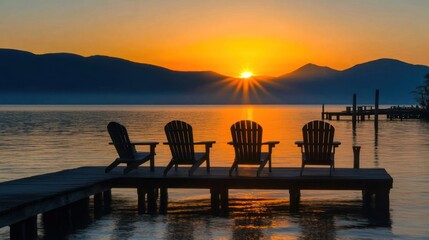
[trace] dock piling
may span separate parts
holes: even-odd
[[[376,89],[375,96],[375,102],[374,119],[374,125],[376,130],[378,130],[378,122],[379,106],[379,89]]]
[[[10,228],[10,240],[33,240],[37,239],[37,215],[36,215],[20,222],[11,225]]]
[[[159,211],[162,215],[163,214],[167,213],[168,205],[168,188],[164,187],[161,187],[160,190],[160,204]]]
[[[139,187],[137,188],[138,202],[138,213],[140,214],[144,214],[146,211],[146,191],[143,187]]]
[[[148,189],[147,196],[147,202],[148,206],[147,209],[149,214],[156,214],[157,212],[157,205],[158,189],[152,187]]]
[[[102,216],[103,210],[103,193],[101,192],[94,194],[94,214],[95,218],[98,218]]]
[[[220,194],[219,189],[215,188],[211,188],[210,190],[211,198],[211,209],[213,214],[218,214],[219,212]]]
[[[353,104],[352,117],[352,121],[353,129],[357,128],[356,127],[356,94],[353,94]]]
[[[222,212],[227,213],[229,209],[229,193],[228,188],[223,188],[220,192],[221,208]]]
[[[103,194],[103,203],[106,209],[107,208],[110,206],[112,199],[112,194],[111,189],[104,191]]]
[[[324,120],[325,118],[324,104],[322,104],[322,110],[321,119]]]
[[[290,201],[290,209],[291,211],[295,211],[299,209],[300,199],[301,194],[300,193],[300,189],[295,187],[289,189]]]
[[[361,146],[353,146],[352,149],[353,147],[354,161],[353,168],[358,169],[360,166],[360,152]]]

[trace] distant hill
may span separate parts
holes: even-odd
[[[309,64],[289,74],[283,75],[275,80],[282,88],[277,87],[269,90],[278,95],[282,93],[289,93],[281,97],[282,101],[287,101],[297,103],[350,103],[352,98],[352,94],[357,93],[359,103],[373,103],[375,89],[380,89],[381,95],[381,102],[385,104],[416,104],[412,93],[418,85],[422,84],[424,79],[424,75],[429,73],[429,67],[421,65],[414,65],[392,59],[381,59],[360,64],[342,71],[338,71],[325,67]]]
[[[9,49],[0,49],[0,104],[191,104],[267,103],[349,103],[353,93],[358,93],[358,103],[371,102],[376,88],[381,90],[381,103],[406,103],[415,104],[411,91],[423,82],[423,76],[429,72],[429,66],[414,65],[391,59],[381,59],[357,65],[342,72],[326,67],[308,64],[290,73],[274,78],[266,76],[255,77],[263,90],[258,87],[245,97],[232,83],[239,83],[240,80],[209,71],[176,71],[153,65],[133,62],[122,59],[103,56],[85,57],[67,53],[58,53],[37,55],[29,52]]]

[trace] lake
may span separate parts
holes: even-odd
[[[329,121],[336,128],[335,139],[342,142],[336,153],[336,167],[353,167],[353,155],[352,146],[362,146],[360,159],[362,168],[385,168],[395,180],[390,195],[390,213],[387,218],[363,211],[361,203],[361,193],[357,191],[302,191],[301,209],[296,213],[288,213],[289,204],[288,191],[244,191],[234,190],[230,191],[231,212],[226,216],[209,215],[210,197],[208,190],[181,190],[173,189],[169,190],[170,212],[165,215],[137,215],[137,195],[135,190],[113,190],[112,212],[92,222],[86,228],[78,229],[65,239],[313,239],[426,239],[429,235],[429,189],[429,123],[421,120],[390,121],[380,116],[379,129],[375,132],[373,119],[359,122],[354,133],[351,120]],[[231,139],[229,129],[232,124],[243,119],[255,120],[264,128],[263,141],[277,140],[281,143],[273,150],[273,167],[299,167],[301,163],[300,149],[295,146],[294,141],[302,139],[301,131],[303,124],[321,117],[321,106],[307,105],[257,105],[253,106],[0,106],[0,182],[45,173],[84,166],[108,166],[118,155],[109,143],[110,139],[105,126],[111,121],[118,121],[126,126],[132,141],[166,141],[163,128],[168,121],[179,119],[193,125],[195,141],[216,140],[211,152],[211,166],[231,166],[234,156],[233,148],[226,143]],[[157,145],[156,166],[166,166],[170,159],[169,146]],[[8,228],[1,228],[0,239],[8,238]],[[326,110],[343,110],[345,106],[325,106]]]

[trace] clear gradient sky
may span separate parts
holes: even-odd
[[[429,65],[429,0],[305,0],[295,1],[281,0],[247,1],[215,0],[211,1],[193,0],[148,0],[144,1],[90,0],[0,0],[0,48],[10,48],[30,51],[38,54],[54,52],[70,52],[85,56],[96,55],[105,55],[123,58],[138,62],[159,65],[175,70],[211,70],[230,76],[238,76],[245,68],[257,74],[276,76],[292,71],[308,62],[341,70],[363,62],[380,58],[394,58],[411,63]]]

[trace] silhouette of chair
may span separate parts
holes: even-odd
[[[272,150],[279,141],[262,142],[262,134],[263,130],[261,126],[255,122],[248,120],[244,120],[237,122],[231,126],[232,142],[228,142],[228,144],[233,145],[235,152],[235,159],[230,169],[229,174],[231,176],[234,169],[238,172],[238,164],[247,165],[259,165],[257,172],[258,177],[268,161],[269,163],[269,170],[271,173],[271,165],[272,167],[271,158]],[[262,145],[268,145],[268,152],[262,152]]]
[[[215,142],[216,141],[212,141],[194,142],[193,137],[193,131],[191,126],[185,122],[177,120],[175,120],[168,123],[164,128],[167,139],[168,142],[163,144],[169,145],[171,152],[172,156],[171,160],[164,171],[164,175],[167,175],[168,171],[175,165],[176,172],[179,164],[188,165],[192,165],[188,172],[190,177],[198,167],[206,160],[206,164],[207,172],[210,172],[210,149]],[[195,152],[194,145],[205,145],[205,152]]]
[[[105,170],[106,173],[109,172],[117,166],[122,163],[126,163],[127,165],[123,172],[125,174],[136,168],[140,165],[150,160],[150,170],[154,171],[154,167],[155,148],[158,142],[130,142],[130,140],[126,128],[122,125],[118,123],[114,122],[110,122],[107,127],[109,133],[112,140],[110,144],[114,145],[119,156],[119,158],[116,158]],[[150,152],[137,152],[135,145],[150,145]]]
[[[308,123],[304,125],[302,129],[303,135],[303,141],[296,141],[297,146],[301,148],[302,158],[302,165],[300,173],[301,177],[303,172],[305,165],[330,165],[330,176],[332,175],[332,171],[335,171],[335,161],[334,163],[335,148],[339,146],[341,143],[337,141],[334,141],[334,136],[335,130],[333,126],[326,122],[322,121],[315,120]]]

